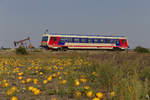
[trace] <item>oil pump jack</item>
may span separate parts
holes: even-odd
[[[30,37],[25,38],[24,40],[14,41],[14,45],[15,47],[19,45],[20,46],[27,48],[33,48],[35,47],[31,44]],[[27,40],[29,43],[29,45],[27,45]]]

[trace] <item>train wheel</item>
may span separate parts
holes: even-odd
[[[63,47],[63,49],[62,47],[63,51],[67,51],[68,49],[68,47]]]
[[[122,51],[122,49],[118,47],[114,47],[113,50],[116,51]]]

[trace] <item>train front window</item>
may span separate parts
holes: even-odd
[[[122,44],[125,44],[126,40],[122,40]]]
[[[53,37],[51,37],[51,40],[53,40]]]
[[[52,42],[53,41],[57,41],[57,37],[51,37]]]
[[[43,38],[42,36],[42,41],[48,41],[48,36],[44,36]]]
[[[54,36],[53,41],[57,41],[57,37],[55,37]]]

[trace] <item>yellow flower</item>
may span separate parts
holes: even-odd
[[[38,89],[37,88],[34,92],[35,96],[36,95],[40,94],[40,90]]]
[[[64,76],[65,75],[69,74],[67,72],[63,72]]]
[[[87,97],[92,97],[93,96],[93,92],[92,91],[88,91],[86,94]]]
[[[63,78],[60,76],[57,78],[60,80]]]
[[[9,90],[5,93],[8,95],[14,94],[13,93],[13,92]]]
[[[26,81],[28,83],[32,81],[32,79],[31,78],[27,78]]]
[[[78,86],[80,85],[80,82],[77,80],[75,80],[75,85]]]
[[[98,98],[103,98],[103,93],[99,92],[97,92],[96,95]]]
[[[97,76],[99,75],[95,72],[93,72],[91,73],[95,76]]]
[[[100,100],[100,99],[96,97],[91,100]]]
[[[38,89],[33,87],[31,91],[34,92]]]
[[[113,90],[110,94],[112,97],[115,96],[115,92]]]
[[[7,80],[3,80],[3,82],[7,82]]]
[[[17,87],[14,86],[12,87],[8,90],[7,90],[6,94],[8,95],[12,95],[16,90],[17,92]]]
[[[4,87],[8,87],[9,85],[10,84],[6,83],[5,82]]]
[[[55,78],[56,76],[55,72],[54,74],[51,75]]]
[[[13,100],[18,100],[18,98],[14,96],[10,99]]]
[[[47,84],[47,82],[49,81],[45,80],[44,79],[43,84]]]
[[[40,94],[42,92],[40,90],[31,86],[30,87],[29,85],[28,90],[31,91],[36,95]]]
[[[7,72],[7,75],[11,74],[9,73],[11,72]]]
[[[53,67],[57,70],[59,68],[56,66]]]
[[[35,68],[37,71],[38,67],[38,66],[36,66]]]
[[[46,79],[49,81],[53,80],[52,79],[52,76],[50,76]]]
[[[84,86],[84,90],[85,88],[87,90],[91,88],[88,86]]]
[[[63,67],[58,68],[61,70],[63,70]]]
[[[19,75],[20,76],[21,76],[25,73],[21,72],[17,74]]]
[[[43,75],[43,72],[40,72],[40,75]]]
[[[21,83],[24,84],[26,82],[23,80],[21,80]]]
[[[33,82],[35,84],[37,84],[38,80],[39,79],[34,79]]]
[[[66,84],[67,82],[67,80],[62,80],[62,84]]]
[[[18,90],[17,89],[16,85],[15,87],[14,85],[11,89],[14,91]]]
[[[77,98],[81,96],[81,92],[80,91],[76,91],[78,92],[75,92],[75,97],[77,97]]]
[[[80,81],[84,83],[86,83],[87,80],[85,78],[81,78]]]
[[[59,72],[57,72],[58,77],[61,73]]]
[[[30,86],[29,85],[28,90],[32,91],[31,90],[35,87]]]
[[[52,98],[51,100],[58,100],[56,98]]]
[[[17,78],[20,80],[22,80],[24,78],[21,76]]]

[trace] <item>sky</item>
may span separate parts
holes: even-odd
[[[150,5],[150,0],[0,0],[0,46],[9,47],[13,48],[13,41],[21,40],[29,36],[30,36],[32,44],[38,47],[40,44],[41,39],[44,32],[47,28],[51,32],[84,33],[91,33],[89,34],[97,33],[102,34],[119,35],[123,35],[127,37],[130,48],[134,48],[137,46],[142,46],[150,49],[150,8],[149,3]]]

